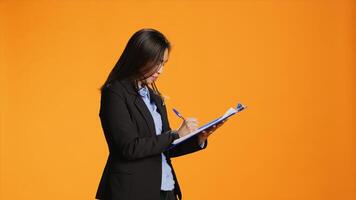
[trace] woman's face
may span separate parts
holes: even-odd
[[[143,81],[146,82],[144,83],[150,84],[157,80],[159,75],[163,72],[163,69],[164,65],[168,60],[168,49],[166,49],[164,53],[163,60],[161,65],[159,69],[152,75]]]

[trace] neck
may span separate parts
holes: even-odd
[[[142,86],[143,84],[143,82],[142,81],[138,81],[138,86],[139,88],[144,86]]]

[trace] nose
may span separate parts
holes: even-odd
[[[161,67],[160,68],[157,72],[157,74],[161,74],[163,71],[163,66]]]

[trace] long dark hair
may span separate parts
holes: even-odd
[[[148,28],[144,28],[134,33],[128,42],[122,54],[110,73],[105,83],[101,86],[100,91],[102,92],[105,87],[111,83],[116,80],[123,80],[125,79],[133,82],[137,91],[138,91],[138,82],[147,78],[154,74],[158,69],[159,65],[163,60],[164,53],[167,48],[170,53],[171,47],[169,42],[165,36],[160,32],[154,29]],[[154,92],[162,97],[161,93],[158,90],[154,82],[150,85]]]

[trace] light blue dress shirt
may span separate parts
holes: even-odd
[[[160,113],[157,111],[157,107],[154,102],[150,100],[149,90],[148,90],[147,86],[139,88],[139,92],[141,96],[152,116],[154,120],[156,135],[160,135],[162,132],[162,121]],[[174,188],[175,181],[174,181],[171,167],[168,164],[165,156],[162,152],[161,154],[162,158],[162,173],[161,190],[167,191],[175,189]]]

